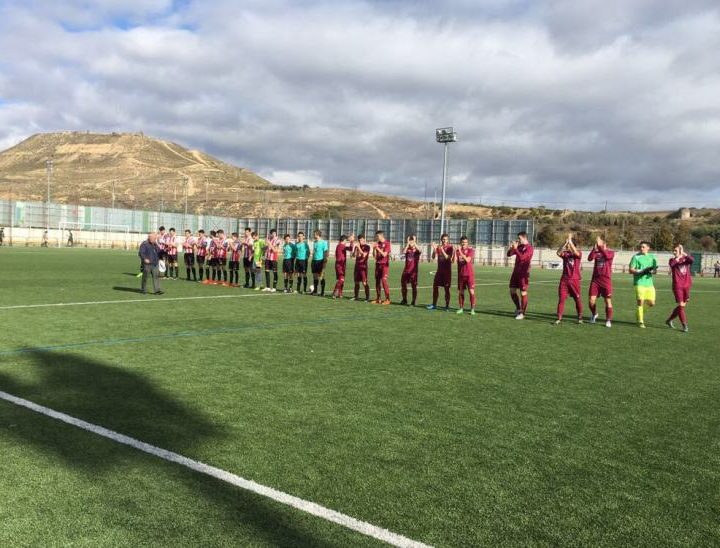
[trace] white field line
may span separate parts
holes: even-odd
[[[427,547],[428,545],[413,540],[385,529],[278,490],[241,477],[237,475],[181,455],[146,443],[133,438],[26,400],[0,390],[0,399],[106,438],[162,459],[185,467],[196,472],[209,476],[307,513],[398,547]]]
[[[75,306],[81,306],[111,304],[144,303],[157,303],[175,301],[197,300],[210,299],[226,299],[239,298],[262,297],[287,295],[282,293],[264,293],[261,294],[223,295],[195,296],[187,297],[174,297],[156,298],[151,295],[146,298],[140,299],[109,300],[101,301],[70,302],[64,303],[50,303],[2,306],[0,310],[37,308]]]

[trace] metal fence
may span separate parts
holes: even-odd
[[[365,234],[369,237],[379,230],[383,230],[391,241],[404,241],[408,235],[415,234],[420,242],[428,243],[440,239],[440,221],[425,219],[326,219],[262,218],[241,218],[148,211],[60,204],[39,202],[0,200],[0,226],[6,227],[93,230],[97,230],[104,225],[107,229],[116,231],[126,226],[129,233],[146,233],[163,225],[167,228],[175,227],[180,233],[187,228],[194,232],[201,228],[207,231],[221,228],[227,232],[241,231],[248,226],[265,236],[271,228],[276,228],[281,235],[287,233],[294,235],[300,230],[308,234],[319,228],[325,237],[332,240],[343,234]],[[507,245],[519,231],[526,231],[532,240],[535,230],[534,220],[512,220],[448,219],[445,225],[451,241],[456,241],[465,234],[473,245]]]

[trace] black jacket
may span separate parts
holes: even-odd
[[[139,251],[139,255],[144,265],[148,264],[150,266],[158,266],[159,260],[159,249],[157,245],[152,243],[148,240],[145,240],[140,246]],[[149,263],[145,261],[149,261]]]

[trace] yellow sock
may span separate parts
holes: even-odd
[[[638,323],[644,323],[644,307],[642,306],[637,306],[636,316]]]

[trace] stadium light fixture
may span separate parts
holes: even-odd
[[[445,232],[445,212],[446,190],[449,144],[457,141],[457,135],[453,127],[437,128],[436,131],[436,141],[444,145],[443,177],[442,180],[441,211],[441,221],[440,232],[441,234]]]

